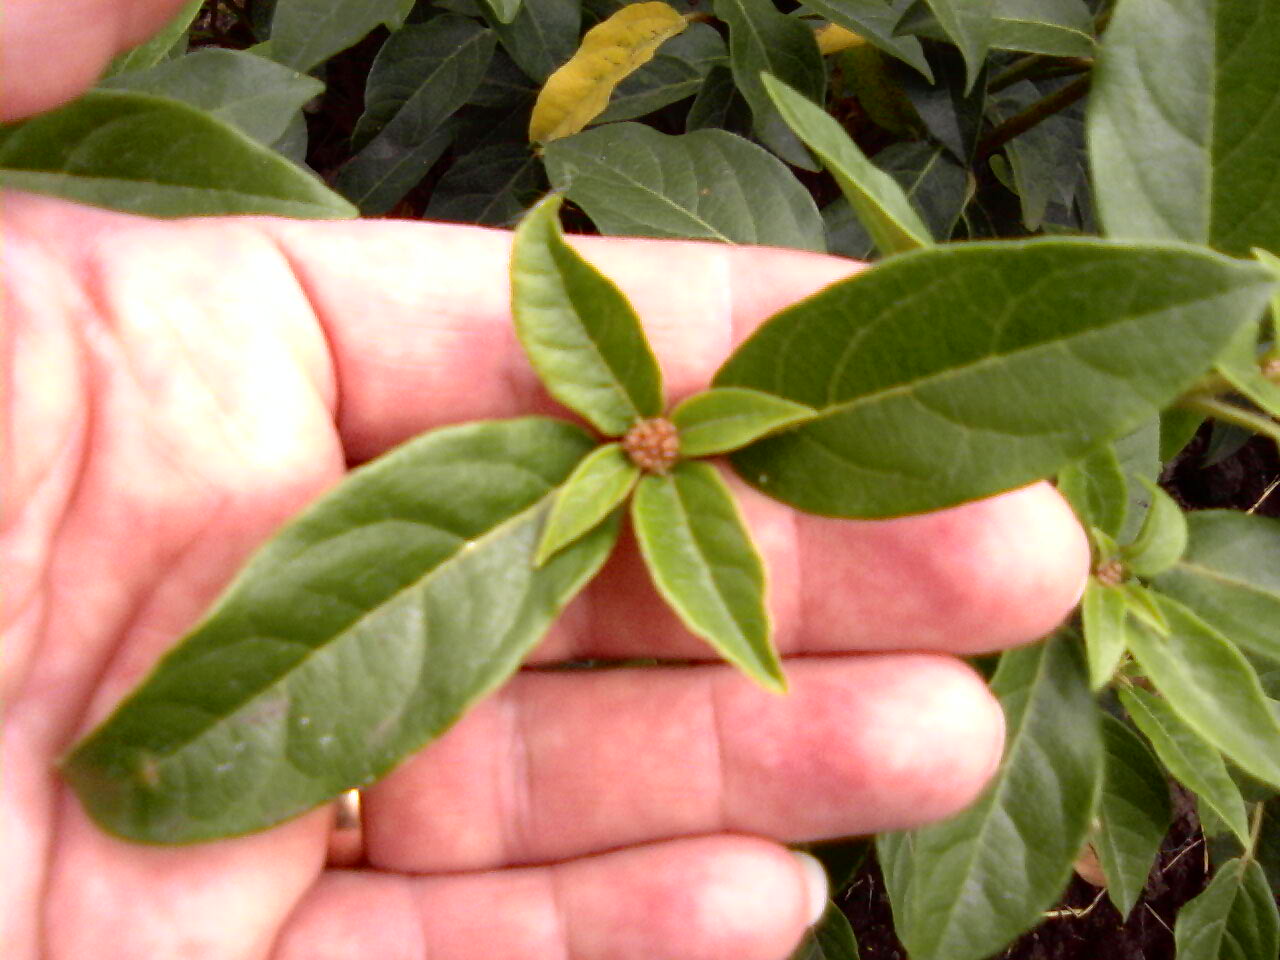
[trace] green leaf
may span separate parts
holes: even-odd
[[[1175,600],[1155,594],[1155,598],[1170,625],[1170,635],[1162,638],[1140,623],[1130,623],[1128,646],[1143,669],[1180,717],[1196,732],[1250,774],[1274,786],[1280,785],[1280,722],[1272,710],[1252,666],[1231,643]]]
[[[325,89],[322,83],[279,64],[242,51],[209,47],[141,71],[124,74],[104,81],[100,86],[111,89],[129,90],[174,98],[202,109],[218,119],[237,128],[259,142],[269,145],[281,137],[302,106]]]
[[[1148,418],[1136,429],[1116,440],[1114,444],[1122,472],[1128,480],[1129,495],[1125,521],[1117,536],[1120,542],[1127,543],[1136,536],[1150,504],[1150,494],[1144,486],[1132,478],[1143,477],[1155,481],[1163,470],[1163,462],[1160,455],[1163,424],[1163,416],[1153,416]]]
[[[711,465],[696,461],[680,461],[668,475],[649,474],[641,478],[632,501],[632,522],[641,551],[658,591],[690,631],[709,642],[723,657],[768,690],[784,693],[787,683],[773,643],[764,597],[765,577],[763,565],[750,539],[728,487]]]
[[[700,457],[722,454],[740,448],[765,436],[801,423],[815,415],[813,408],[753,390],[741,388],[719,388],[698,393],[679,404],[672,412],[670,418],[679,431],[681,457]]]
[[[962,167],[952,159],[945,148],[922,141],[894,143],[877,153],[870,162],[891,176],[899,184],[926,227],[930,236],[942,239],[949,238],[967,199],[970,177]],[[823,208],[822,213],[827,232],[829,251],[858,259],[870,259],[874,254],[875,244],[846,198],[842,196]]]
[[[203,0],[188,0],[160,31],[141,44],[116,56],[104,71],[103,80],[133,71],[146,70],[174,56],[184,53],[187,46],[187,33],[203,4]]]
[[[487,5],[499,22],[506,24],[511,23],[521,8],[522,0],[483,0]]]
[[[618,288],[568,246],[561,232],[557,215],[563,198],[553,194],[532,209],[517,229],[511,263],[512,307],[516,331],[533,366],[552,396],[591,422],[604,436],[621,436],[639,420],[660,415],[663,405],[661,373],[632,307]]]
[[[318,218],[351,217],[356,211],[311,175],[236,129],[185,103],[138,92],[94,90],[67,106],[0,131],[0,185],[130,212],[160,217],[233,214],[264,214]]]
[[[920,43],[914,36],[900,35],[896,30],[900,17],[900,3],[897,9],[882,0],[807,0],[805,6],[831,21],[864,37],[878,48],[904,61],[932,81],[933,75]]]
[[[993,31],[994,0],[926,0],[935,17],[963,55],[967,70],[966,92],[972,88],[984,64]]]
[[[1175,564],[1184,552],[1188,538],[1186,517],[1175,501],[1161,488],[1146,478],[1139,478],[1151,496],[1151,505],[1135,540],[1121,549],[1122,560],[1133,573],[1143,577],[1153,577],[1167,570]]]
[[[1221,866],[1205,891],[1186,904],[1179,912],[1174,931],[1178,960],[1260,960],[1275,957],[1280,949],[1280,921],[1275,900],[1262,869],[1254,860],[1235,859]]]
[[[503,47],[524,73],[540,84],[556,69],[571,58],[578,46],[581,21],[581,5],[579,0],[526,0],[508,23],[497,16],[490,21]]]
[[[752,108],[755,133],[767,147],[787,162],[808,169],[815,169],[813,160],[782,117],[763,85],[760,75],[767,73],[780,79],[817,104],[823,101],[826,84],[825,67],[811,28],[798,19],[780,13],[771,0],[713,0],[714,14],[728,25],[730,61],[735,83]]]
[[[619,444],[611,443],[599,447],[583,458],[561,489],[546,523],[534,562],[539,568],[566,546],[576,541],[602,523],[630,493],[639,476],[639,468],[632,463]]]
[[[698,93],[712,67],[727,60],[726,44],[713,27],[704,23],[693,23],[681,34],[669,40],[660,47],[654,59],[618,84],[607,108],[591,122],[598,124],[639,118]]]
[[[1270,291],[1262,273],[1241,262],[1174,245],[1134,246],[1085,238],[943,245],[894,257],[778,313],[741,346],[716,376],[714,385],[751,387],[818,408],[820,417],[794,430],[753,445],[733,456],[738,472],[764,492],[809,512],[856,517],[890,516],[932,510],[992,494],[1049,475],[1101,443],[1136,428],[1177,395],[1213,360],[1237,326],[1255,316]]]
[[[904,92],[931,135],[938,140],[958,162],[967,168],[973,166],[978,140],[986,129],[984,117],[987,97],[985,78],[966,91],[966,66],[960,54],[952,46],[931,46],[927,52],[936,82],[927,83],[916,75],[904,71],[898,78]]]
[[[1118,537],[1125,524],[1128,507],[1128,487],[1114,444],[1103,444],[1084,457],[1069,464],[1058,472],[1057,487],[1069,502],[1083,523],[1098,528],[1113,538]]]
[[[494,33],[465,18],[446,15],[402,28],[387,45],[391,49],[380,61],[384,66],[370,75],[369,105],[356,134],[370,137],[359,152],[339,170],[335,183],[340,191],[359,205],[363,213],[381,213],[391,208],[426,175],[427,171],[452,140],[457,121],[452,115],[466,103],[484,77],[496,44]]]
[[[1274,383],[1263,374],[1257,348],[1261,317],[1259,322],[1240,328],[1224,352],[1218,359],[1217,370],[1241,393],[1273,418],[1280,417],[1280,384]]]
[[[1073,197],[1074,179],[1071,175],[1079,161],[1082,132],[1080,123],[1064,111],[1045,118],[1030,129],[1008,142],[1005,149],[1013,176],[1013,186],[1021,205],[1023,222],[1028,231],[1040,230],[1051,200],[1069,206]],[[1045,93],[1032,82],[1022,81],[990,96],[988,109],[995,122],[1006,121],[1044,98]]]
[[[1091,13],[1083,0],[994,0],[992,30],[990,39],[991,47],[1063,57],[1089,57],[1095,54]]]
[[[1106,878],[1108,895],[1123,919],[1127,917],[1145,886],[1172,817],[1168,786],[1165,775],[1148,747],[1125,723],[1105,713],[1102,717],[1102,730],[1106,754],[1105,775],[1099,805],[1099,827],[1093,842]]]
[[[1205,420],[1205,416],[1195,411],[1177,407],[1172,407],[1161,411],[1159,438],[1159,458],[1162,463],[1170,461],[1191,442]]]
[[[823,110],[774,77],[765,74],[761,79],[767,93],[786,122],[808,147],[815,152],[836,180],[845,196],[874,240],[881,253],[887,255],[931,245],[934,240],[898,183],[868,160],[835,120]]]
[[[1114,587],[1125,603],[1127,611],[1153,631],[1157,636],[1165,637],[1171,629],[1165,613],[1158,603],[1158,595],[1135,580],[1129,580]]]
[[[61,770],[95,820],[110,833],[148,843],[187,843],[256,831],[302,813],[353,787],[366,786],[453,724],[469,706],[506,680],[561,610],[601,566],[616,539],[617,524],[605,524],[535,570],[534,551],[556,492],[594,441],[580,428],[543,417],[455,426],[426,433],[362,468],[290,523],[253,558],[201,622],[107,721],[74,747]]]
[[[1005,710],[1008,731],[1004,762],[992,782],[971,808],[943,823],[913,831],[905,843],[880,840],[881,858],[892,903],[896,931],[913,960],[982,960],[1037,922],[1063,891],[1092,819],[1103,771],[1102,742],[1077,637],[1063,629],[1045,643],[1004,653],[990,686]]]
[[[1123,687],[1118,690],[1120,699],[1133,722],[1150,742],[1160,760],[1173,776],[1191,791],[1218,816],[1237,837],[1247,844],[1249,832],[1244,802],[1219,753],[1197,733],[1184,723],[1164,699],[1138,687]]]
[[[277,0],[271,25],[268,53],[271,58],[300,72],[307,72],[333,55],[351,46],[383,23],[394,20],[402,5],[402,0]]]
[[[856,938],[848,920],[835,901],[829,901],[826,910],[815,926],[809,929],[789,960],[860,960]]]
[[[1280,520],[1236,511],[1196,511],[1188,515],[1188,549],[1180,561],[1154,581],[1159,590],[1178,599],[1234,643],[1273,659],[1280,659]]]
[[[1168,4],[1120,3],[1104,36],[1090,96],[1089,121],[1090,152],[1101,220],[1110,236],[1138,238],[1173,238],[1204,243],[1228,253],[1246,255],[1252,245],[1280,251],[1280,125],[1273,119],[1280,102],[1280,72],[1274,69],[1275,50],[1280,49],[1280,4],[1255,0],[1172,0]]]
[[[424,214],[425,219],[471,223],[507,227],[512,226],[533,204],[545,190],[546,183],[541,161],[524,142],[505,142],[478,148],[459,157],[435,186]]]
[[[1091,689],[1098,690],[1110,682],[1126,649],[1127,638],[1124,626],[1127,610],[1124,595],[1114,587],[1103,584],[1090,576],[1083,598],[1081,611],[1083,632],[1088,659]]]
[[[544,157],[551,182],[584,210],[603,234],[719,240],[723,242],[762,244],[822,251],[824,246],[821,218],[808,191],[779,161],[757,146],[724,131],[706,130],[670,137],[638,123],[622,123],[598,128],[548,144]]]
[[[746,138],[751,133],[751,114],[750,107],[734,82],[731,69],[726,65],[716,65],[710,70],[687,115],[685,128],[686,132],[708,129],[720,129]]]

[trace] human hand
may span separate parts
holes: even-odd
[[[812,916],[804,869],[778,844],[911,826],[958,810],[979,790],[1000,754],[999,706],[955,655],[1004,647],[1043,635],[1073,606],[1087,570],[1087,545],[1067,506],[1046,484],[931,515],[881,522],[837,521],[802,515],[735,484],[770,573],[770,604],[792,689],[786,698],[761,692],[726,665],[579,673],[525,670],[438,741],[364,794],[363,854],[356,869],[324,866],[334,819],[328,808],[261,835],[185,848],[145,848],[108,837],[92,825],[52,769],[57,755],[104,715],[198,616],[250,552],[290,515],[339,479],[345,468],[427,428],[464,420],[554,411],[512,337],[506,280],[509,233],[415,222],[298,223],[262,219],[154,222],[21,195],[6,198],[3,255],[6,444],[0,545],[5,573],[2,745],[0,939],[15,960],[111,957],[294,958],[363,957],[783,958]],[[673,399],[702,388],[734,344],[774,310],[853,270],[848,262],[796,252],[646,241],[582,239],[577,247],[625,290],[644,320]],[[543,643],[533,659],[712,656],[656,599],[633,547],[624,546]]]

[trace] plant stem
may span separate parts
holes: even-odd
[[[1041,77],[1086,72],[1092,69],[1094,62],[1092,58],[1066,58],[1054,57],[1042,54],[1032,54],[1018,60],[993,79],[988,86],[988,93],[995,93],[1031,76]]]
[[[1253,432],[1271,438],[1280,448],[1280,424],[1269,418],[1215,398],[1206,396],[1187,396],[1178,401],[1177,406],[1185,409],[1192,410],[1221,421],[1231,423]]]
[[[1070,82],[1057,91],[1032,104],[997,127],[979,143],[976,153],[975,162],[988,158],[1012,139],[1029,130],[1049,117],[1065,109],[1083,97],[1088,91],[1092,76],[1087,73]]]
[[[1251,861],[1255,856],[1265,807],[1265,803],[1261,802],[1257,802],[1254,807],[1251,826],[1250,824],[1250,837],[1249,848],[1245,851],[1244,858]]]

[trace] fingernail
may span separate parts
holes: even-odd
[[[816,923],[826,910],[829,896],[829,884],[826,872],[821,862],[808,853],[793,850],[791,852],[800,866],[804,877],[809,906],[808,925],[811,926]]]

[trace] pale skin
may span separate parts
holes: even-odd
[[[959,655],[1005,648],[1042,636],[1071,610],[1083,585],[1089,554],[1082,532],[1057,492],[1043,484],[935,514],[875,523],[803,517],[733,481],[770,572],[769,602],[792,688],[788,697],[770,696],[713,659],[659,604],[628,541],[532,658],[651,656],[708,660],[692,668],[597,673],[526,671],[364,796],[364,861],[345,868],[329,861],[334,814],[329,807],[253,837],[183,848],[145,848],[114,839],[94,828],[56,774],[55,758],[112,707],[199,615],[250,552],[291,515],[341,478],[344,470],[425,429],[465,420],[559,411],[539,386],[512,337],[505,279],[510,237],[505,232],[417,223],[301,223],[264,219],[157,222],[12,193],[4,197],[0,269],[4,437],[0,480],[0,566],[4,571],[0,668],[0,942],[11,960],[99,958],[513,960],[782,960],[802,935],[811,907],[804,871],[783,845],[920,824],[960,809],[983,787],[1002,749],[1000,709]],[[575,245],[637,304],[675,400],[702,387],[735,343],[772,311],[856,269],[850,262],[790,251],[590,238]],[[178,4],[159,0],[6,0],[0,35],[0,76],[28,78],[0,87],[0,109],[8,118],[50,108],[84,88],[111,54],[153,31]]]

